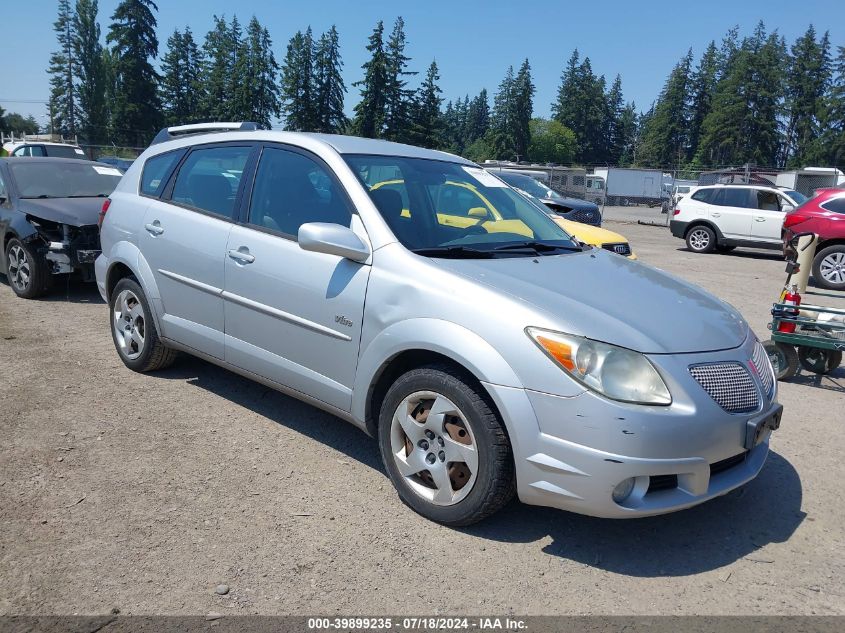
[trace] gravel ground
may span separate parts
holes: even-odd
[[[841,494],[845,366],[823,379],[804,375],[780,388],[786,413],[761,476],[742,489],[691,510],[667,516],[629,521],[600,520],[515,503],[478,526],[454,531],[425,521],[400,504],[380,465],[376,443],[347,423],[202,361],[184,357],[169,371],[148,375],[133,374],[121,365],[108,334],[108,315],[93,286],[70,284],[45,301],[18,301],[4,281],[0,293],[0,614],[104,614],[117,607],[125,614],[458,614],[465,613],[572,614],[845,614],[845,510]],[[738,307],[763,338],[768,310],[783,281],[783,262],[773,253],[740,250],[730,255],[694,256],[665,229],[609,222],[607,226],[628,236],[642,260],[700,284]]]

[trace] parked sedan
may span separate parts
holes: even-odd
[[[550,189],[534,178],[527,175],[505,170],[495,170],[495,175],[511,186],[534,197],[539,200],[557,214],[569,220],[600,227],[602,220],[598,205],[592,202],[576,198],[566,197]]]
[[[5,274],[14,292],[22,298],[34,298],[48,292],[53,275],[79,272],[85,280],[94,280],[93,264],[100,251],[98,227],[98,215],[106,198],[115,188],[122,174],[112,166],[82,160],[58,158],[0,158],[0,250],[3,254],[0,264],[0,273]]]
[[[825,289],[845,290],[845,188],[816,189],[816,195],[785,215],[783,226],[783,243],[784,251],[788,256],[789,244],[796,234],[808,232],[816,233],[819,237],[816,253],[813,263],[812,272],[817,284]]]

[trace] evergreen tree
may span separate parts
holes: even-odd
[[[162,73],[159,92],[165,124],[170,125],[178,125],[202,120],[201,111],[201,104],[203,100],[202,61],[198,47],[189,28],[186,28],[183,34],[176,29],[166,42],[167,49],[162,59],[161,68]]]
[[[407,70],[410,58],[405,55],[406,37],[404,31],[404,19],[400,16],[396,21],[385,48],[387,76],[385,95],[384,139],[402,142],[407,141],[411,127],[411,112],[415,109],[414,98],[414,91],[407,88],[407,82],[405,78],[417,74]]]
[[[465,128],[463,135],[465,145],[469,145],[478,139],[483,138],[486,134],[489,128],[490,120],[490,111],[487,90],[483,88],[480,93],[469,102],[467,109],[467,114]]]
[[[807,162],[811,164],[825,164],[845,168],[845,47],[839,46],[835,66],[836,75],[824,97],[820,122],[821,132],[817,140],[810,147],[807,157]]]
[[[827,33],[817,42],[815,28],[811,24],[804,35],[798,38],[792,46],[786,84],[786,98],[788,114],[786,129],[786,139],[783,156],[795,167],[803,166],[809,151],[820,131],[820,118],[824,98],[830,83],[832,71],[831,66],[829,37]]]
[[[688,129],[688,146],[687,159],[691,160],[697,151],[703,122],[710,110],[718,79],[719,63],[719,53],[714,41],[711,41],[702,56],[697,67],[690,77],[690,85],[692,92],[690,103],[690,109]]]
[[[561,81],[556,100],[551,107],[553,117],[570,128],[574,128],[578,116],[577,89],[579,69],[579,51],[575,49],[569,59],[561,77]]]
[[[412,140],[418,145],[433,149],[441,147],[444,135],[443,122],[441,114],[441,90],[437,84],[439,77],[436,61],[432,61],[428,69],[424,80],[418,91],[414,112],[414,123]]]
[[[361,99],[354,109],[355,115],[352,129],[356,135],[372,138],[378,138],[382,137],[385,118],[386,102],[386,92],[388,88],[388,66],[383,39],[384,31],[383,22],[379,21],[369,39],[367,49],[371,54],[371,58],[363,64],[364,78],[352,85],[360,87]]]
[[[346,90],[341,74],[343,64],[340,56],[338,32],[333,24],[330,30],[322,35],[316,47],[314,62],[314,88],[317,110],[315,131],[327,133],[340,133],[347,124],[347,119],[344,113],[344,97]]]
[[[533,96],[535,92],[535,87],[532,81],[529,60],[526,58],[518,71],[514,81],[513,99],[512,128],[513,143],[515,154],[527,158],[531,138],[530,123],[533,113]]]
[[[621,149],[621,153],[616,164],[623,166],[634,165],[636,157],[636,146],[639,141],[638,134],[639,126],[639,122],[634,101],[625,105],[620,115],[617,127]]]
[[[153,12],[158,10],[153,0],[121,0],[114,12],[107,39],[112,46],[116,90],[113,119],[114,133],[118,142],[128,145],[144,145],[155,133],[160,124],[160,108],[157,92],[158,75],[151,64],[158,54],[158,41],[156,35],[156,20]]]
[[[643,129],[639,159],[641,163],[651,166],[673,166],[686,157],[687,151],[687,123],[688,107],[687,100],[690,70],[692,62],[692,53],[691,48],[686,56],[674,67],[668,78],[654,107],[653,115],[649,118]]]
[[[76,57],[74,46],[77,39],[75,28],[75,15],[71,7],[70,0],[58,0],[58,15],[54,24],[54,28],[59,46],[58,50],[51,54],[49,64],[50,84],[51,88],[50,99],[52,105],[54,130],[64,135],[75,135],[78,130],[77,126],[79,115],[76,91]]]
[[[605,160],[610,164],[618,165],[622,155],[625,141],[622,126],[622,115],[624,107],[624,102],[622,88],[621,77],[618,73],[607,95],[606,120],[605,126],[606,152]]]
[[[592,70],[590,59],[586,58],[579,64],[579,52],[575,50],[568,61],[562,76],[557,98],[552,105],[553,117],[575,133],[577,144],[576,160],[588,164],[605,163],[608,152],[608,139],[605,132],[609,115],[604,76],[596,77]]]
[[[230,91],[231,79],[234,73],[234,68],[232,64],[232,50],[239,44],[233,40],[231,32],[224,16],[220,17],[214,15],[214,28],[207,33],[202,49],[203,53],[202,71],[201,75],[205,89],[201,98],[198,117],[202,119],[221,120],[228,120],[230,107]]]
[[[487,139],[493,153],[493,157],[499,160],[514,160],[519,158],[516,153],[512,131],[513,127],[514,101],[514,86],[515,80],[513,67],[510,66],[495,95],[489,130]]]
[[[239,53],[234,59],[235,66],[234,73],[237,83],[232,89],[232,107],[235,120],[251,121],[266,129],[270,129],[273,118],[279,118],[281,111],[280,90],[276,80],[279,68],[272,50],[272,41],[268,31],[259,22],[254,15],[248,25],[246,34]],[[307,129],[313,129],[313,121],[311,121]],[[310,97],[309,101],[313,110],[313,101]],[[310,42],[310,27],[307,36]]]
[[[289,42],[285,59],[282,66],[281,92],[286,129],[297,131],[313,131],[318,125],[318,118],[316,92],[314,84],[314,46],[311,28],[309,26],[305,33],[298,31]]]
[[[75,36],[73,49],[76,60],[75,72],[78,80],[79,124],[80,129],[88,143],[97,144],[107,139],[108,113],[106,102],[106,80],[103,62],[103,48],[100,42],[100,27],[97,21],[98,13],[98,0],[77,0],[74,23]]]

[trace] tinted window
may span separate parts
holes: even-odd
[[[63,145],[61,146],[45,146],[48,156],[64,158],[87,159],[82,149],[67,145]]]
[[[694,200],[709,203],[713,202],[715,190],[711,189],[700,189],[690,196]]]
[[[832,212],[841,213],[845,214],[845,197],[840,197],[828,201],[820,205],[825,209]]]
[[[140,194],[153,196],[158,197],[166,186],[165,177],[182,155],[182,151],[166,153],[151,157],[145,163],[141,179]]]
[[[193,150],[181,167],[175,181],[171,198],[173,201],[225,217],[231,217],[244,167],[251,151],[250,147],[223,146]]]
[[[257,169],[249,213],[249,223],[296,237],[301,224],[312,222],[333,223],[350,226],[351,214],[340,187],[324,167],[311,158],[298,153],[276,148],[266,148],[263,152]]]
[[[724,188],[721,193],[716,202],[716,205],[745,208],[750,208],[749,190],[740,188]]]

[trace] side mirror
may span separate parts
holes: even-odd
[[[370,249],[351,229],[338,224],[313,222],[301,225],[298,232],[298,241],[300,248],[306,251],[324,253],[339,256],[357,262],[364,262],[370,257]]]
[[[789,204],[783,204],[782,208],[781,206],[781,211],[785,213],[788,213],[794,210],[795,208],[793,205]]]
[[[486,219],[488,216],[488,211],[483,207],[475,207],[468,210],[468,217],[481,218]]]

